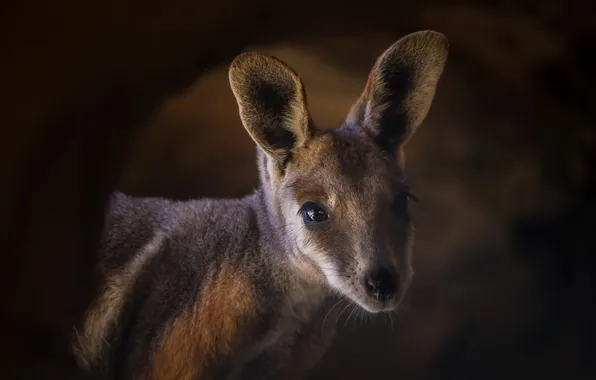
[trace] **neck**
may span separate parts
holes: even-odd
[[[314,262],[300,253],[289,237],[279,214],[279,210],[276,210],[271,201],[271,195],[262,185],[253,194],[247,197],[256,217],[260,233],[259,244],[261,252],[268,264],[272,266],[273,270],[281,272],[294,281],[300,282],[307,286],[311,286],[317,288],[325,286],[325,280],[321,271],[314,263]]]

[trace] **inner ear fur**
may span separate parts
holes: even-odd
[[[232,90],[238,104],[241,120],[248,133],[264,153],[282,167],[291,156],[291,150],[304,145],[313,133],[311,120],[307,107],[307,101],[303,83],[298,74],[282,61],[274,57],[251,52],[241,54],[234,59],[229,70],[229,79]]]
[[[371,71],[365,88],[359,99],[353,106],[347,118],[347,122],[359,123],[379,145],[395,154],[400,154],[400,150],[426,117],[434,97],[438,82],[442,74],[447,60],[449,44],[447,39],[443,34],[433,31],[420,31],[405,36],[393,44],[378,58]]]

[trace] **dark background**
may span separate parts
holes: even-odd
[[[63,379],[75,376],[66,349],[69,330],[88,301],[94,281],[90,265],[106,195],[116,187],[133,194],[175,197],[240,196],[256,187],[255,147],[242,127],[227,79],[227,65],[239,51],[254,50],[277,55],[300,72],[306,85],[311,112],[320,126],[337,127],[364,85],[367,74],[377,55],[402,35],[421,29],[437,29],[451,40],[451,55],[428,119],[407,147],[408,170],[421,204],[417,208],[416,280],[405,309],[392,318],[376,318],[366,324],[343,315],[337,342],[314,371],[313,378],[481,379],[559,377],[580,379],[596,377],[594,288],[595,260],[594,154],[596,147],[596,11],[589,1],[507,1],[496,3],[468,1],[368,2],[353,5],[323,0],[287,4],[265,0],[238,2],[92,0],[85,2],[66,0],[52,4],[32,0],[6,6],[0,18],[3,51],[1,62],[3,136],[0,140],[2,187],[2,262],[0,268],[2,379]]]

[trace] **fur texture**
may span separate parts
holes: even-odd
[[[439,33],[428,31],[411,34],[394,43],[379,59],[371,71],[366,88],[341,127],[325,132],[318,129],[308,112],[305,88],[297,73],[276,58],[253,53],[240,54],[230,66],[230,81],[244,126],[259,148],[258,158],[261,186],[254,194],[235,200],[199,200],[178,202],[157,198],[134,198],[115,191],[111,199],[99,255],[99,269],[105,281],[76,336],[75,351],[82,367],[110,378],[129,379],[267,378],[281,373],[307,350],[328,297],[335,293],[352,301],[371,313],[395,309],[400,302],[412,278],[411,251],[414,230],[408,209],[409,195],[404,169],[403,146],[426,116],[447,57],[447,39]],[[328,217],[320,223],[309,223],[304,207],[310,202],[319,205]],[[381,283],[391,283],[391,291],[379,288]]]

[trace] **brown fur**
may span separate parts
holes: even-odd
[[[127,283],[118,282],[108,294],[106,311],[99,309],[103,322],[95,324],[103,330],[98,334],[89,326],[86,333],[109,339],[110,355],[99,366],[116,378],[168,379],[223,378],[227,380],[264,378],[275,374],[294,359],[301,368],[318,356],[296,355],[306,345],[316,345],[319,324],[315,317],[334,291],[371,313],[394,311],[402,301],[413,275],[411,261],[414,226],[409,211],[409,195],[400,152],[408,137],[426,116],[447,57],[447,39],[438,32],[427,31],[404,37],[391,46],[372,70],[368,86],[357,108],[363,108],[362,119],[351,118],[334,130],[318,129],[309,114],[303,82],[293,70],[276,58],[253,53],[242,54],[231,64],[229,78],[245,128],[260,148],[261,187],[251,195],[235,200],[210,199],[175,202],[160,198],[135,198],[115,191],[109,208],[101,252],[103,265],[126,266],[127,252],[138,252],[137,258],[146,258],[145,242],[165,233],[159,254],[136,283],[135,293],[129,295]],[[112,335],[110,325],[120,324]]]
[[[380,120],[390,112],[403,115],[403,123],[406,128],[394,144],[401,146],[405,144],[425,118],[432,104],[438,81],[441,76],[446,62],[449,43],[447,39],[436,33],[425,31],[421,31],[410,34],[409,43],[395,43],[379,57],[370,73],[366,86],[361,96],[355,103],[347,119],[352,122],[359,122],[367,126],[367,131],[376,139],[381,132],[380,127]],[[397,103],[392,98],[397,86],[404,92]]]
[[[232,353],[234,349],[243,343],[247,337],[243,332],[250,331],[243,324],[253,322],[256,315],[256,311],[251,288],[252,284],[243,277],[242,272],[237,270],[231,264],[223,264],[217,277],[207,282],[205,288],[194,307],[184,312],[181,316],[174,320],[164,333],[164,337],[158,349],[153,356],[151,366],[141,378],[145,380],[175,379],[186,380],[198,378],[208,378],[212,375],[209,371],[210,362],[216,360],[220,361]]]
[[[287,148],[301,146],[310,138],[314,130],[307,108],[306,94],[302,81],[296,72],[277,58],[250,52],[242,54],[235,58],[230,67],[229,76],[231,87],[238,103],[241,119],[250,135],[263,151],[275,160],[276,164],[281,165],[286,158]],[[279,135],[284,130],[275,130],[270,125],[276,125],[271,121],[281,118],[282,127],[288,135],[292,135],[295,141],[289,141]],[[270,88],[275,94],[265,94],[265,98],[259,99],[263,88]],[[255,125],[265,126],[262,128],[254,128]],[[280,99],[275,99],[277,95]]]
[[[408,210],[408,185],[406,181],[404,146],[427,115],[447,59],[449,42],[441,33],[427,30],[413,33],[395,42],[379,57],[370,73],[366,88],[353,106],[344,124],[333,130],[316,126],[309,114],[303,81],[294,70],[276,58],[247,52],[234,59],[229,72],[230,83],[238,104],[242,121],[246,129],[268,159],[261,160],[261,183],[276,221],[290,238],[288,247],[300,251],[299,267],[318,267],[331,286],[365,306],[369,311],[395,308],[412,279],[411,251],[414,228]],[[392,282],[399,282],[401,296],[383,306],[366,294],[368,287],[365,277],[382,270],[392,272]],[[314,202],[326,210],[329,223],[308,229],[295,213],[306,202]]]

